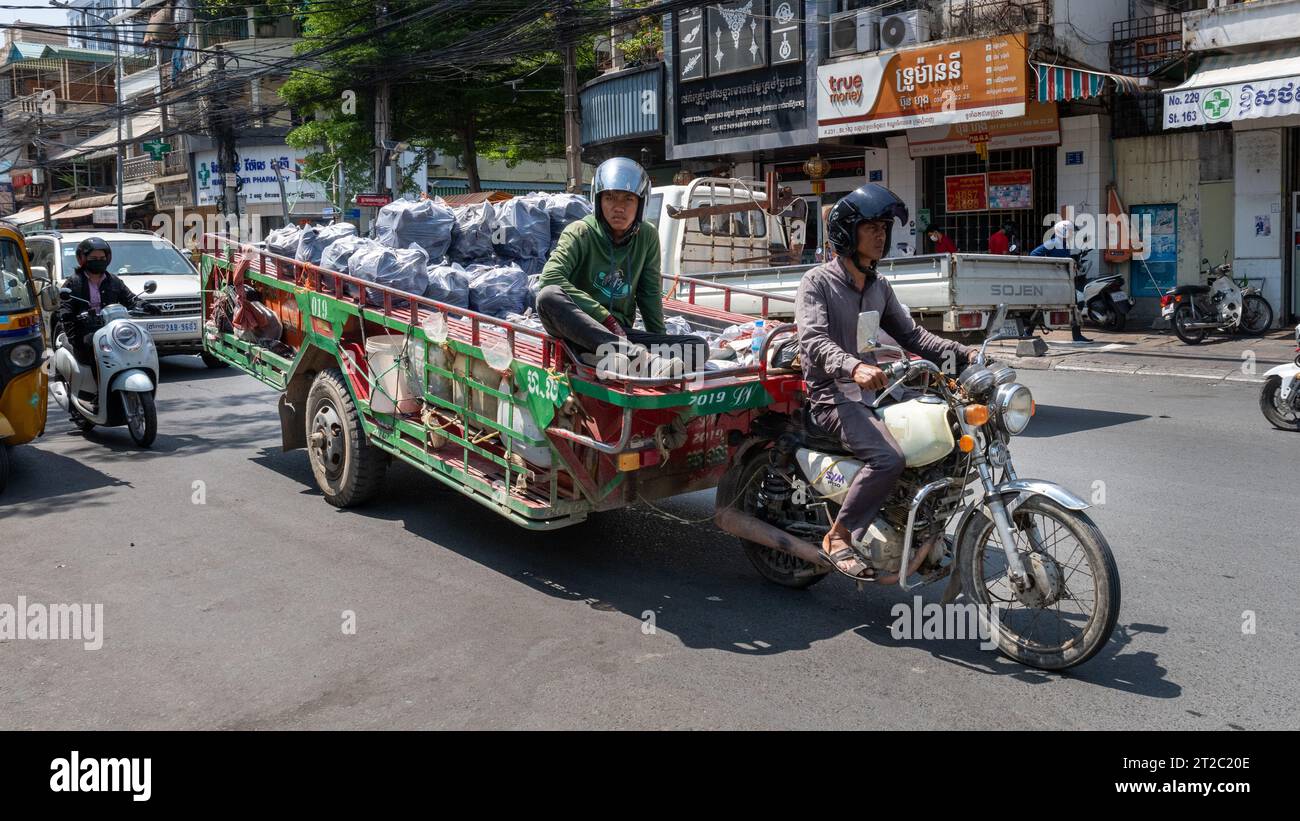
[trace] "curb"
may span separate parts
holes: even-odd
[[[1247,375],[1236,368],[1226,369],[1221,366],[1202,368],[1192,366],[1165,364],[1148,364],[1136,365],[1124,363],[1111,364],[1087,362],[1071,362],[1072,356],[1026,358],[1010,356],[997,358],[1001,361],[1005,361],[1017,370],[1036,371],[1045,370],[1175,378],[1182,378],[1235,383],[1260,384],[1265,381],[1263,375]]]

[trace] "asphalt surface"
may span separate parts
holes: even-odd
[[[44,439],[13,451],[15,471],[0,509],[0,602],[102,602],[106,628],[102,649],[86,651],[80,641],[0,641],[0,728],[914,728],[1275,729],[1300,727],[1296,507],[1300,436],[1270,429],[1256,407],[1256,385],[1202,380],[1047,371],[1022,374],[1038,398],[1039,415],[1012,447],[1021,475],[1056,480],[1088,498],[1104,483],[1105,503],[1091,512],[1114,549],[1124,587],[1120,627],[1099,657],[1062,675],[1032,671],[967,641],[897,641],[890,636],[891,606],[911,597],[894,590],[861,592],[840,577],[796,593],[759,579],[733,540],[707,524],[684,525],[649,510],[620,510],[552,534],[530,534],[403,464],[390,470],[384,497],[363,510],[338,512],[320,499],[303,451],[280,453],[275,393],[233,370],[205,371],[194,358],[167,359],[159,394],[160,432],[154,451],[137,452],[123,428],[78,435],[55,408]],[[703,519],[712,513],[712,494],[700,492],[661,505],[680,518]],[[1243,635],[1244,611],[1254,611],[1256,634]],[[355,614],[355,634],[344,634],[345,610]],[[921,590],[928,602],[942,595],[938,586]]]

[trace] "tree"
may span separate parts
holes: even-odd
[[[301,109],[316,108],[324,101],[331,103],[314,120],[290,134],[292,144],[322,146],[320,162],[332,166],[367,168],[373,154],[374,91],[380,81],[390,82],[392,138],[462,157],[471,191],[481,190],[477,167],[478,156],[515,163],[564,155],[562,76],[552,2],[497,1],[490,4],[433,4],[411,0],[388,2],[387,19],[401,24],[365,37],[366,32],[381,28],[376,9],[355,5],[305,6],[302,54],[329,47],[313,67],[296,69],[280,91],[282,98]],[[580,76],[594,74],[594,50],[588,41],[579,48]],[[356,106],[350,111],[339,103],[350,91]]]

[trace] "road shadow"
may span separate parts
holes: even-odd
[[[130,483],[117,479],[78,460],[31,445],[23,445],[10,450],[12,470],[6,491],[0,497],[0,520],[12,516],[18,518],[31,518],[59,513],[74,508],[80,512],[104,506],[108,503],[97,500],[95,491],[117,487],[131,487]]]
[[[891,638],[892,610],[899,602],[912,604],[914,594],[894,587],[858,592],[849,581],[833,575],[807,590],[789,590],[765,581],[754,571],[735,538],[721,532],[706,521],[679,522],[646,506],[598,514],[580,524],[552,532],[529,532],[438,481],[402,463],[394,463],[380,497],[364,507],[349,511],[322,510],[322,515],[356,515],[399,524],[434,550],[448,549],[533,591],[582,607],[617,614],[677,637],[686,648],[750,655],[773,655],[809,649],[816,643],[852,634],[881,647],[925,649],[937,658],[984,673],[1039,679],[1046,676],[979,647],[977,641],[905,642]],[[1124,642],[1115,641],[1087,666],[1087,673],[1070,673],[1097,685],[1160,698],[1174,697],[1181,692],[1149,653],[1119,654]],[[267,450],[256,461],[314,489],[306,459]],[[707,519],[713,510],[711,490],[656,504],[687,520]],[[924,589],[927,603],[941,599],[942,583]]]
[[[217,368],[208,368],[198,355],[174,355],[161,357],[159,361],[160,381],[164,383],[191,381],[204,381],[246,376],[243,372],[233,367]]]
[[[1061,435],[1096,430],[1150,419],[1149,415],[1117,412],[1038,404],[1032,421],[1021,436],[1029,438],[1048,438]]]

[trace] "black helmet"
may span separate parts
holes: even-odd
[[[597,220],[607,229],[607,225],[600,207],[600,195],[606,191],[622,191],[632,193],[638,197],[637,214],[628,235],[634,234],[639,228],[644,217],[645,207],[651,191],[650,179],[642,167],[630,158],[616,157],[602,163],[595,171],[591,186],[591,198]]]
[[[870,183],[860,187],[837,202],[828,215],[826,233],[828,240],[837,255],[856,259],[858,226],[865,222],[887,220],[885,249],[887,254],[891,246],[893,223],[895,219],[906,225],[909,217],[905,204],[890,190],[879,184]]]
[[[76,257],[79,263],[93,251],[103,251],[106,255],[107,259],[111,264],[112,254],[110,243],[98,237],[90,237],[81,241],[76,248]]]
[[[1017,233],[1017,228],[1015,222],[1008,220],[1002,224],[1001,229],[1004,234],[1009,237],[1015,236]]]

